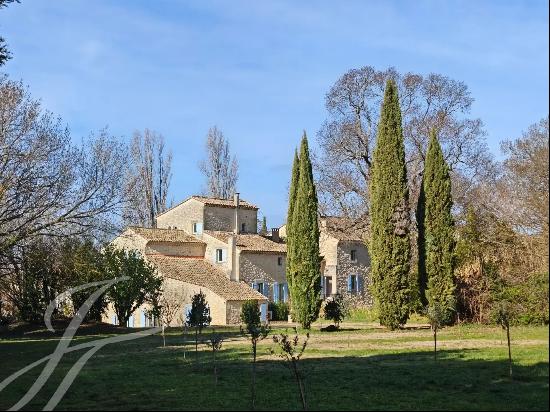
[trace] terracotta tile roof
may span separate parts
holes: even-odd
[[[324,216],[320,218],[320,230],[330,236],[343,241],[359,241],[363,242],[367,240],[368,232],[367,218],[354,220],[346,217]]]
[[[163,229],[155,228],[133,227],[129,227],[128,229],[149,241],[160,242],[173,242],[196,243],[205,243],[200,240],[182,230],[176,229]]]
[[[236,236],[236,246],[243,252],[274,253],[286,253],[286,244],[272,241],[272,240],[258,234],[240,234]],[[203,232],[223,242],[228,243],[229,238],[232,234],[231,232],[206,230]]]
[[[234,208],[234,199],[225,199],[209,197],[199,196],[194,196],[190,197],[207,205]],[[257,210],[258,207],[244,200],[240,199],[239,203],[239,207],[245,209],[250,209]]]
[[[253,289],[245,283],[232,281],[220,270],[207,261],[201,258],[184,258],[161,256],[149,256],[148,260],[155,265],[161,274],[172,279],[178,280],[209,289],[226,300],[238,301],[251,299],[260,300],[266,300],[266,297]]]
[[[224,199],[194,195],[189,197],[177,204],[171,207],[163,212],[156,215],[158,216],[162,215],[176,208],[191,199],[193,199],[203,203],[207,205],[221,207],[234,208],[234,203],[233,199]],[[239,202],[240,208],[247,209],[258,210],[258,207],[246,201],[241,199]]]

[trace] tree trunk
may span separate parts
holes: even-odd
[[[198,328],[196,328],[195,339],[196,358],[197,362],[198,360]]]
[[[303,408],[304,411],[307,411],[307,405],[305,395],[305,389],[301,378],[299,374],[297,369],[297,365],[293,362],[293,369],[296,381],[298,385],[299,390]]]
[[[437,361],[437,329],[434,328],[434,361]]]
[[[508,324],[506,328],[507,336],[508,347],[509,363],[509,375],[512,380],[513,377],[512,363],[511,348],[510,331],[510,327]]]
[[[163,323],[162,328],[162,333],[163,343],[163,347],[167,346],[166,345],[165,336],[165,327]]]
[[[256,367],[256,342],[253,341],[253,353],[252,374],[252,385],[251,389],[252,405],[252,410],[255,410],[255,387]]]
[[[214,369],[215,383],[216,387],[218,383],[218,373],[216,359],[216,350],[214,350]]]

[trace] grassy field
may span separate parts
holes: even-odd
[[[319,332],[320,325],[315,325],[301,366],[306,377],[306,391],[310,409],[339,410],[445,409],[450,410],[548,410],[548,327],[518,327],[512,329],[514,368],[514,380],[509,379],[505,337],[499,328],[468,325],[444,329],[438,336],[439,358],[434,362],[431,332],[420,325],[405,330],[392,332],[380,328],[373,322],[344,323],[338,332]],[[239,333],[238,328],[217,328],[227,336],[219,356],[220,380],[216,386],[214,379],[212,354],[205,345],[200,345],[197,358],[191,338],[185,344],[181,330],[169,330],[167,337],[167,347],[162,347],[162,338],[157,335],[104,347],[89,360],[57,408],[61,409],[154,410],[163,409],[242,410],[250,409],[250,345]],[[280,359],[268,352],[275,345],[268,337],[259,345],[259,361],[257,371],[257,409],[272,410],[301,410],[298,391],[289,371]],[[60,337],[43,330],[15,330],[3,335],[0,341],[0,381],[21,368],[53,351]],[[66,354],[53,376],[26,409],[42,409],[71,366],[85,351]],[[40,372],[41,366],[19,378],[0,393],[0,409],[8,409],[28,390]],[[104,326],[84,328],[74,340],[73,345],[129,331]],[[273,334],[285,330],[285,324],[274,326]]]

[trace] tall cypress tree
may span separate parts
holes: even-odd
[[[407,173],[405,161],[405,151],[402,128],[401,114],[396,83],[392,80],[388,80],[382,105],[375,149],[373,155],[373,164],[370,189],[370,201],[371,233],[370,246],[373,293],[379,309],[380,323],[392,329],[397,328],[406,323],[410,309],[410,245]]]
[[[292,286],[292,272],[294,260],[293,251],[293,242],[293,220],[292,222],[294,208],[298,189],[299,181],[300,162],[297,151],[296,149],[293,163],[289,194],[289,200],[286,225],[287,247],[286,271],[288,284],[290,292],[291,301],[293,293]]]
[[[452,205],[451,182],[449,168],[445,161],[442,150],[435,131],[432,131],[427,152],[422,185],[425,196],[425,203],[423,221],[421,225],[424,230],[424,237],[425,263],[421,263],[425,268],[427,283],[426,298],[430,306],[438,305],[444,312],[443,323],[451,323],[456,306],[454,273],[454,249],[455,245],[454,232],[454,223],[451,212]]]
[[[419,197],[417,203],[416,213],[417,231],[417,247],[418,253],[417,270],[418,294],[419,302],[423,307],[427,305],[426,291],[427,287],[426,259],[425,236],[425,206],[426,200],[423,181],[420,187]]]
[[[318,203],[309,153],[307,137],[304,131],[300,149],[298,185],[295,201],[292,212],[291,229],[291,246],[292,260],[291,275],[292,279],[291,300],[293,316],[304,328],[309,329],[312,322],[317,319],[320,307],[320,292],[321,288],[320,267],[318,209]]]

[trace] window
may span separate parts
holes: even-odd
[[[278,266],[282,266],[283,262],[283,258],[282,257],[278,257],[277,260]]]
[[[252,284],[253,289],[257,291],[265,296],[268,296],[268,284],[262,281],[257,281],[253,283]]]
[[[278,284],[278,293],[279,301],[284,302],[288,301],[287,300],[286,291],[286,284],[284,283],[280,283],[282,284]]]
[[[246,225],[247,224],[243,223],[241,225],[241,232],[244,233],[246,232]]]
[[[202,223],[200,222],[194,222],[192,226],[192,233],[195,234],[202,234]]]
[[[265,295],[265,283],[261,282],[262,283],[258,283],[258,292],[264,295]]]
[[[357,251],[355,250],[351,250],[350,255],[350,259],[352,262],[356,262],[357,260]]]
[[[348,292],[350,293],[354,293],[358,292],[359,288],[358,287],[358,276],[356,275],[349,275],[348,278]]]
[[[226,256],[227,252],[226,249],[216,249],[215,258],[215,259],[217,263],[226,262]]]

